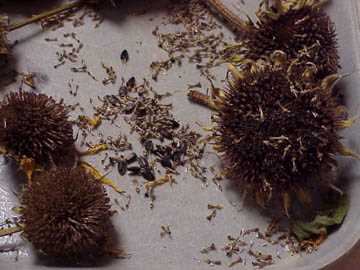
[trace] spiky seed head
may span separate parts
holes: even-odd
[[[314,177],[318,176],[321,170],[332,168],[336,163],[334,158],[341,148],[337,132],[340,126],[345,127],[343,108],[339,106],[329,89],[333,84],[322,83],[294,84],[288,73],[288,69],[280,66],[267,65],[258,69],[254,68],[240,79],[232,80],[223,94],[223,103],[218,114],[214,116],[215,126],[214,134],[215,148],[222,156],[226,170],[231,178],[239,180],[243,187],[251,191],[255,196],[258,203],[264,205],[272,198],[287,198],[288,194],[297,193],[300,187],[304,189],[313,186]],[[329,80],[324,78],[324,82]]]
[[[30,241],[37,251],[51,257],[72,262],[93,259],[106,253],[112,241],[113,233],[113,229],[110,219],[112,213],[110,210],[110,201],[102,184],[84,171],[81,167],[73,169],[65,168],[57,168],[42,172],[34,177],[32,183],[27,186],[22,197],[23,212],[22,217],[24,225],[24,236]]]
[[[68,119],[68,109],[61,103],[56,102],[53,98],[46,95],[29,92],[19,91],[21,92],[10,93],[1,104],[0,109],[0,143],[16,156],[25,156],[31,158],[42,164],[48,162],[51,157],[58,155],[74,144],[72,123]]]
[[[297,59],[301,58],[304,62],[311,61],[316,65],[318,70],[317,77],[322,79],[326,76],[337,72],[339,67],[339,58],[337,48],[337,40],[334,25],[329,16],[319,8],[315,8],[309,4],[295,8],[289,8],[285,12],[274,6],[270,7],[264,11],[262,10],[257,13],[257,22],[249,27],[247,31],[244,31],[242,46],[236,49],[225,50],[225,57],[230,57],[233,53],[238,54],[247,59],[257,60],[269,57],[275,50],[280,50],[285,52],[290,59]]]

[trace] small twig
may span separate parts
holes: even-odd
[[[207,107],[210,109],[217,111],[220,109],[215,105],[210,96],[203,94],[198,91],[194,90],[190,90],[188,94],[188,96],[189,100],[200,105]]]
[[[40,21],[44,19],[63,12],[80,6],[84,3],[83,2],[82,0],[81,0],[77,2],[69,3],[65,4],[53,10],[46,12],[40,14],[32,17],[32,18],[25,20],[21,22],[15,23],[7,27],[7,31],[11,32],[12,31],[20,28],[33,23]]]

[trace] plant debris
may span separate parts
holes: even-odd
[[[206,182],[206,170],[200,163],[203,157],[205,144],[200,142],[201,135],[193,131],[187,126],[181,126],[171,113],[172,105],[163,102],[164,96],[156,93],[148,81],[144,80],[141,85],[137,85],[135,78],[131,78],[119,88],[119,95],[107,95],[99,100],[103,103],[99,106],[95,107],[95,114],[105,120],[115,123],[119,116],[123,116],[124,121],[129,124],[131,131],[136,133],[140,138],[139,140],[146,153],[145,156],[137,155],[137,161],[138,165],[127,166],[127,171],[132,175],[140,175],[149,181],[153,181],[156,177],[153,165],[158,164],[165,170],[167,174],[177,174],[176,169],[180,166],[188,166],[191,174],[205,182]],[[113,145],[115,140],[111,140],[113,143],[107,142],[108,145]],[[117,161],[114,157],[112,161]],[[115,164],[110,162],[110,166]]]
[[[111,67],[106,66],[103,62],[102,65],[103,69],[104,68],[106,72],[108,77],[104,79],[103,80],[102,82],[105,86],[111,83],[111,84],[115,84],[116,82],[117,77],[116,73],[113,68],[113,67],[109,66]]]
[[[168,225],[161,225],[161,229],[160,236],[163,237],[167,235],[167,237],[168,235],[171,239],[172,233],[170,229],[170,226]]]
[[[168,20],[167,24],[182,25],[185,30],[172,33],[162,33],[158,27],[153,31],[153,35],[157,37],[158,41],[158,46],[168,54],[168,59],[164,61],[154,61],[151,66],[153,70],[153,79],[156,80],[160,72],[164,70],[168,70],[172,67],[174,63],[181,65],[181,59],[186,57],[188,62],[196,64],[196,66],[205,77],[214,77],[209,70],[221,60],[221,56],[220,52],[224,49],[226,42],[224,42],[224,35],[221,31],[215,32],[215,30],[221,30],[221,27],[210,14],[203,1],[197,0],[182,0],[180,1],[173,1],[169,7],[168,14]]]
[[[206,258],[205,263],[210,265],[211,266],[218,266],[222,265],[222,262],[219,260],[215,260],[207,259]]]
[[[208,254],[209,252],[217,250],[216,249],[216,247],[214,243],[213,243],[209,246],[201,249],[200,253],[204,254]]]
[[[347,196],[343,195],[337,200],[331,202],[332,205],[327,206],[325,210],[321,211],[312,221],[308,222],[301,221],[297,220],[293,221],[291,226],[291,230],[296,236],[300,241],[308,240],[317,235],[321,237],[316,240],[324,241],[328,233],[328,230],[337,225],[340,225],[343,221],[348,211],[349,206],[349,202]],[[317,245],[321,244],[321,242],[317,242]]]

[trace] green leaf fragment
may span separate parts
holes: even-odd
[[[340,225],[343,221],[348,211],[349,207],[349,202],[347,196],[343,195],[336,203],[336,204],[318,214],[311,222],[296,221],[292,223],[291,229],[295,236],[301,241],[308,239],[314,236],[319,235],[323,233],[327,234],[328,228],[336,225]]]

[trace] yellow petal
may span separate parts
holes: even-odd
[[[354,123],[358,120],[358,116],[354,117],[349,119],[336,122],[337,127],[340,128],[348,128],[352,127]]]
[[[95,129],[99,126],[101,125],[102,121],[102,119],[98,116],[96,116],[92,118],[88,117],[84,115],[80,115],[79,118],[80,122],[81,121],[87,122],[85,123],[90,126],[94,129]]]
[[[350,76],[350,74],[333,74],[324,78],[321,83],[321,88],[325,91],[330,93],[333,89],[336,84],[341,80],[346,77]]]
[[[5,228],[0,229],[0,237],[7,236],[7,235],[11,235],[11,234],[23,231],[23,227],[21,226],[13,226],[15,227]]]
[[[350,157],[360,160],[360,156],[356,153],[351,150],[343,145],[339,145],[341,146],[338,149],[339,154],[341,154],[341,155]]]
[[[229,63],[227,67],[228,69],[228,70],[232,76],[234,80],[240,81],[244,79],[245,77],[245,75],[237,69],[234,65],[230,64]]]
[[[273,52],[270,57],[272,61],[273,61],[275,65],[284,66],[286,63],[287,65],[287,54],[284,52],[280,50],[277,50]]]
[[[80,157],[81,156],[96,155],[97,154],[104,151],[108,150],[109,148],[107,144],[99,144],[89,147],[89,149],[85,151],[80,153]]]
[[[87,162],[82,161],[78,163],[81,166],[90,174],[95,178],[101,182],[103,184],[109,186],[115,190],[117,192],[121,194],[126,193],[123,189],[119,188],[114,182],[114,181],[101,174],[97,169]]]
[[[291,197],[289,193],[288,192],[284,192],[286,193],[283,193],[283,206],[285,213],[287,217],[290,217],[289,212],[291,205]]]
[[[17,214],[22,214],[23,210],[24,210],[24,208],[20,206],[21,207],[14,207],[13,206],[12,211]]]
[[[169,182],[170,183],[172,183],[174,181],[172,175],[166,174],[166,175],[154,181],[149,181],[144,184],[144,187],[146,191],[149,191],[154,189],[154,188]]]
[[[8,153],[8,152],[5,147],[1,146],[0,147],[0,154],[3,155]]]
[[[19,164],[20,162],[20,166],[24,171],[26,175],[28,180],[31,181],[32,177],[33,174],[36,168],[36,164],[34,160],[35,159],[29,158],[21,158]]]

